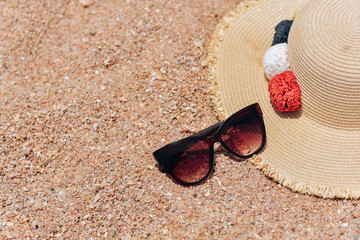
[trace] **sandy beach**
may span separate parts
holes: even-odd
[[[0,239],[358,239],[360,232],[360,209],[358,200],[324,199],[295,192],[268,178],[251,163],[231,156],[220,146],[216,144],[215,171],[203,184],[193,187],[184,187],[175,183],[158,169],[152,152],[166,144],[189,135],[189,131],[198,131],[218,122],[210,95],[206,57],[212,33],[223,16],[237,6],[240,0],[152,0],[110,0],[98,1],[61,0],[57,1],[43,0],[0,0]]]

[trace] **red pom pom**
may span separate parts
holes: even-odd
[[[269,82],[268,88],[273,105],[277,111],[281,112],[294,111],[301,109],[301,91],[300,87],[297,83],[297,80],[292,71],[287,71],[282,73],[275,75]]]

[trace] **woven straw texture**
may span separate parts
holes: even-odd
[[[359,63],[360,42],[359,5],[356,0],[333,1],[329,4],[323,0],[313,0],[306,6],[306,0],[287,1],[281,0],[262,0],[260,1],[247,1],[240,3],[237,9],[227,14],[217,27],[212,38],[208,60],[212,95],[219,117],[223,120],[237,110],[255,102],[259,103],[263,111],[267,135],[267,144],[262,153],[249,160],[266,174],[285,186],[302,193],[312,194],[327,198],[360,198],[360,120],[356,119],[360,114],[360,100]],[[296,12],[297,14],[289,39],[289,57],[302,90],[303,107],[301,111],[290,113],[277,113],[272,106],[267,89],[268,81],[264,74],[261,61],[264,53],[270,47],[275,27],[281,20],[292,18]],[[328,28],[320,29],[325,24]],[[349,15],[343,14],[350,10]]]
[[[298,79],[303,91],[303,113],[322,124],[335,128],[354,130],[360,129],[360,22],[360,2],[355,0],[339,1],[329,1],[325,4],[319,4],[319,0],[309,2],[299,15],[297,21],[295,21],[289,37],[289,59],[293,70]]]

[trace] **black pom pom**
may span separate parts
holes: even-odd
[[[276,33],[275,33],[271,47],[272,46],[281,43],[287,43],[288,39],[289,32],[291,27],[293,23],[293,20],[284,20],[280,22],[275,28]]]

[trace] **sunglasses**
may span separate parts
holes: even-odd
[[[228,151],[235,156],[241,158],[248,158],[261,151],[265,144],[266,139],[265,128],[261,110],[259,104],[255,103],[235,113],[223,122],[218,123],[188,137],[169,144],[155,151],[153,155],[158,162],[162,171],[167,173],[177,182],[182,185],[187,186],[195,185],[203,181],[209,176],[213,169],[214,165],[214,143],[218,142]]]

